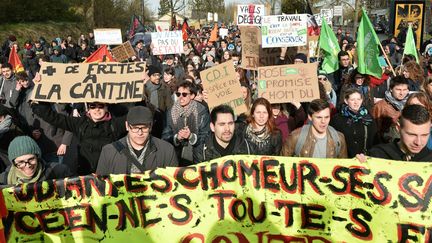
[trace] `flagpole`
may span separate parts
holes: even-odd
[[[386,60],[389,65],[394,76],[396,76],[395,70],[394,70],[392,65],[389,59],[388,58],[388,57],[382,46],[381,42],[379,42],[379,44],[380,48],[383,53]]]

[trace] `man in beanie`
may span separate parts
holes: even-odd
[[[294,64],[300,64],[307,63],[307,56],[305,54],[301,53],[297,53],[294,57]]]
[[[172,54],[170,54],[165,56],[165,62],[162,67],[162,72],[160,73],[164,73],[164,71],[170,67],[174,68],[175,72],[175,76],[177,80],[181,80],[184,78],[185,74],[185,72],[183,66],[175,63],[175,56]]]
[[[54,179],[60,179],[72,176],[68,167],[62,164],[54,163],[46,164],[41,157],[41,150],[33,139],[27,136],[18,136],[10,144],[8,150],[8,158],[12,164],[7,167],[6,171],[0,174],[0,185],[17,185],[21,183],[31,183]]]
[[[153,115],[149,108],[142,106],[135,106],[129,110],[125,124],[128,134],[124,137],[114,142],[103,147],[99,160],[96,174],[101,175],[141,173],[158,168],[170,167],[174,167],[178,166],[177,158],[173,146],[167,142],[152,136],[151,134],[153,119]]]
[[[164,113],[173,105],[173,101],[171,97],[171,92],[167,85],[164,84],[164,82],[161,82],[161,70],[157,66],[151,65],[148,68],[148,79],[145,84],[145,93],[151,104],[162,112]]]

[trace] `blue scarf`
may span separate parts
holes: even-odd
[[[367,109],[363,106],[361,106],[358,112],[355,112],[350,109],[349,108],[345,103],[342,108],[341,112],[343,116],[348,118],[347,124],[350,125],[353,123],[361,122],[366,126],[372,123],[373,120]]]

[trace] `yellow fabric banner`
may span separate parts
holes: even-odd
[[[4,233],[7,242],[365,242],[432,242],[432,163],[402,162],[371,159],[365,164],[352,159],[345,160],[250,156],[241,155],[226,157],[189,167],[160,169],[141,175],[114,175],[107,177],[88,176],[23,185],[2,190],[7,213],[3,217]]]

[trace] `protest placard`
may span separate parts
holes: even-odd
[[[241,32],[242,52],[242,68],[246,69],[255,70],[259,67],[259,61],[260,47],[259,43],[261,39],[261,33],[259,28],[254,26],[244,26],[239,28]]]
[[[112,49],[111,51],[116,60],[120,62],[121,61],[126,60],[131,57],[136,55],[136,54],[130,42],[128,41]]]
[[[153,47],[152,49],[153,55],[179,54],[183,53],[183,46],[182,31],[180,30],[181,31],[176,31],[156,32],[152,32],[151,35],[152,43]]]
[[[219,31],[219,35],[223,40],[227,35],[228,37],[228,29],[226,28],[220,28]]]
[[[94,29],[95,44],[98,45],[106,44],[107,45],[118,45],[123,43],[122,38],[121,29],[107,28],[105,29]]]
[[[274,47],[284,47],[299,46],[306,45],[307,37],[307,14],[297,14],[295,15],[280,15],[264,16],[263,18],[261,30],[262,34],[262,44],[263,48]]]
[[[237,8],[237,25],[242,26],[240,25],[245,25],[260,26],[262,22],[262,19],[264,15],[264,5],[260,5],[250,4],[248,5],[238,5]]]
[[[365,164],[352,159],[328,159],[276,157],[249,155],[229,156],[187,167],[159,169],[140,174],[99,177],[93,175],[26,184],[4,189],[0,195],[0,215],[3,219],[5,240],[9,242],[154,242],[240,242],[244,243],[275,242],[431,242],[432,209],[431,199],[432,191],[431,180],[432,168],[429,162],[404,162],[370,158]]]
[[[210,110],[214,107],[219,105],[224,104],[228,105],[233,108],[234,112],[238,115],[247,111],[247,109],[242,96],[241,87],[239,82],[237,79],[236,74],[232,60],[228,61],[208,69],[201,71],[200,75],[204,89],[208,92],[208,103]]]
[[[141,101],[144,97],[144,87],[143,74],[145,71],[145,62],[121,63],[112,62],[108,63],[86,63],[64,64],[43,62],[40,70],[41,76],[41,81],[36,83],[31,96],[31,100],[58,103],[100,102],[111,103],[134,102]]]
[[[310,63],[306,64],[285,65],[277,66],[258,67],[258,83],[257,87],[258,91],[258,96],[266,98],[271,103],[284,103],[296,101],[297,102],[308,102],[320,98],[319,91],[317,73],[317,63]]]

